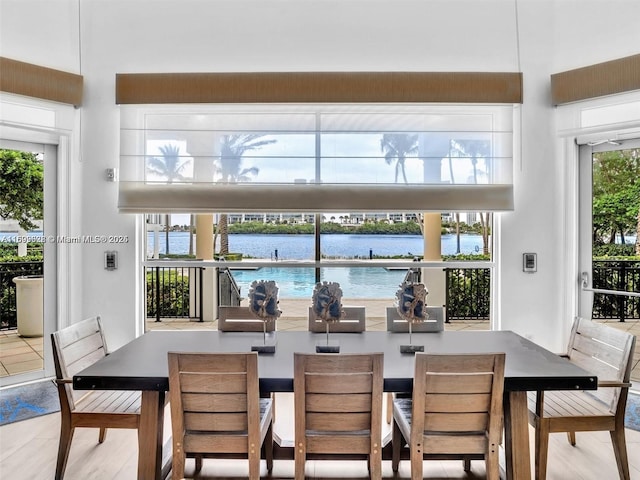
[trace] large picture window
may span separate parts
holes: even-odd
[[[504,211],[513,209],[512,174],[513,106],[371,105],[271,105],[121,106],[121,151],[119,209],[123,212],[143,213],[166,212],[339,212],[403,212]]]

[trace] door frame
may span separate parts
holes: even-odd
[[[592,210],[593,160],[593,154],[635,148],[640,148],[640,137],[620,140],[613,142],[608,141],[588,143],[579,146],[579,158],[578,162],[579,180],[578,195],[579,215],[578,266],[580,287],[578,294],[578,316],[591,319],[593,310],[592,273],[593,260],[592,249],[592,231],[593,225],[592,218],[593,214]]]
[[[55,374],[52,356],[51,344],[48,340],[50,336],[57,328],[58,308],[58,280],[57,241],[46,242],[43,244],[44,261],[43,270],[44,276],[43,283],[44,287],[43,322],[43,368],[0,378],[0,386],[10,385],[32,381],[53,376]],[[57,225],[58,209],[58,145],[48,143],[17,141],[0,138],[0,148],[5,149],[42,153],[44,169],[44,206],[43,237],[57,239],[58,233]]]

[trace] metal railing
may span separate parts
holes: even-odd
[[[160,322],[162,318],[185,318],[203,320],[203,267],[178,267],[169,266],[165,267],[146,267],[146,311],[148,319],[155,317],[156,321]]]
[[[28,262],[4,262],[0,263],[0,330],[16,329],[17,325],[16,284],[12,281],[15,277],[27,275],[43,275],[43,261],[30,261]]]
[[[242,300],[241,291],[229,268],[220,268],[218,272],[218,306],[222,305],[225,306],[239,306]]]
[[[445,268],[446,314],[445,322],[449,324],[451,320],[490,320],[490,303],[491,293],[490,288],[491,268]]]
[[[597,319],[618,319],[621,323],[628,319],[640,320],[640,298],[636,296],[615,295],[596,291],[601,290],[623,292],[640,293],[640,261],[628,260],[594,260],[592,270],[592,286],[595,291],[594,296],[592,318]]]

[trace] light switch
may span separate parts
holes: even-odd
[[[104,268],[107,270],[113,270],[117,269],[117,252],[115,251],[106,251],[104,254]]]
[[[527,273],[533,273],[537,271],[537,253],[523,253],[523,271]]]

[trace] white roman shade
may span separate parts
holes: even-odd
[[[118,208],[121,212],[138,213],[326,212],[505,211],[513,209],[512,165],[514,105],[496,105],[282,104],[226,104],[204,105],[121,105],[121,149]]]

